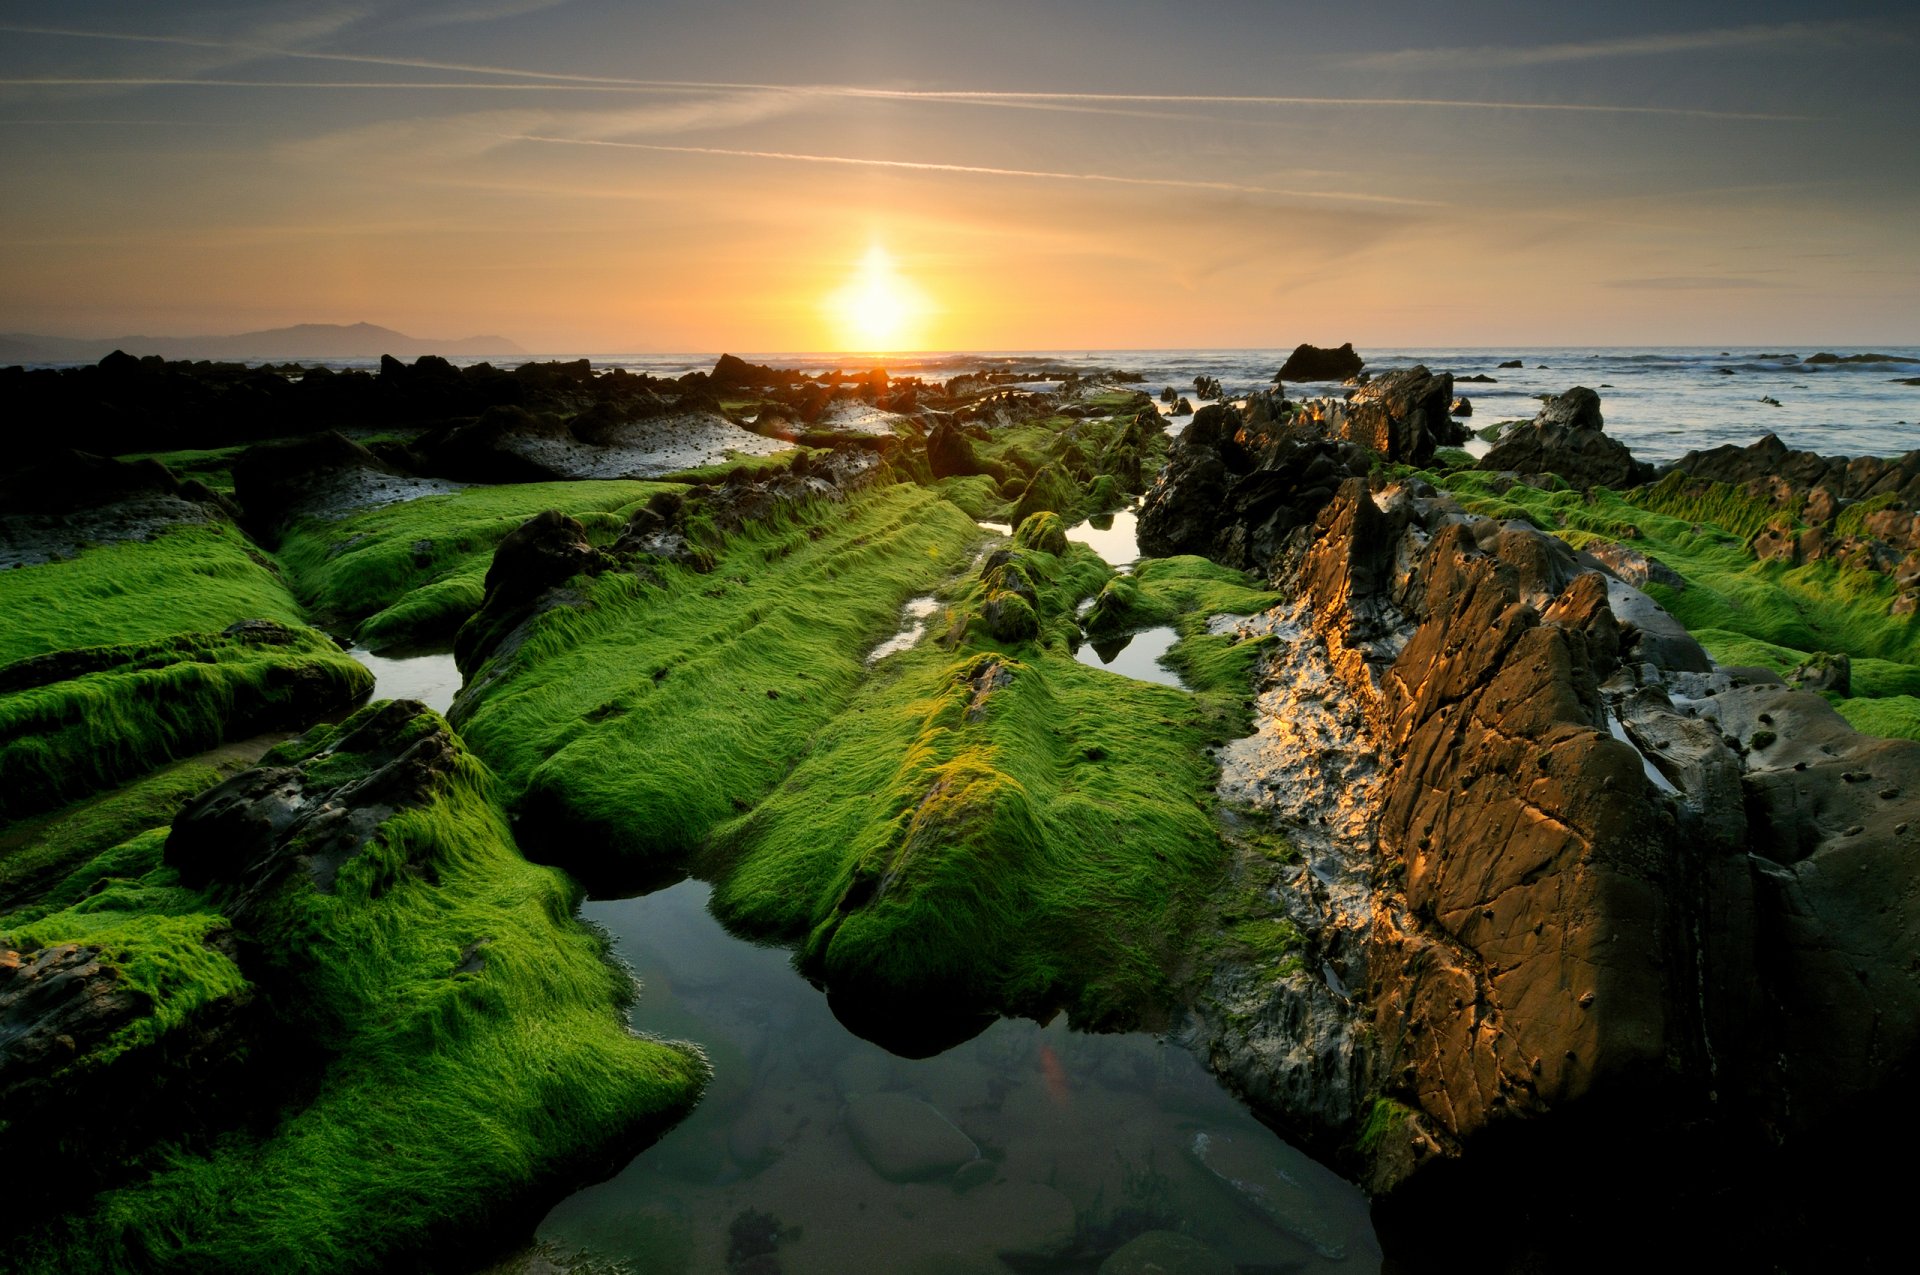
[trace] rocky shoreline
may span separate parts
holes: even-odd
[[[1344,394],[1308,399],[1195,381],[1200,407],[1180,435],[1124,376],[1036,391],[1012,375],[898,382],[879,370],[805,375],[732,359],[670,383],[571,363],[459,370],[432,356],[371,375],[189,367],[123,358],[12,383],[108,452],[164,434],[174,466],[44,450],[6,487],[0,601],[15,624],[0,654],[0,767],[17,830],[0,837],[0,1133],[17,1158],[48,1152],[99,1195],[13,1224],[33,1269],[406,1261],[465,1227],[482,1248],[652,1137],[700,1092],[699,1054],[622,1033],[619,981],[570,914],[581,882],[618,894],[691,870],[714,884],[714,913],[742,932],[790,946],[849,1027],[904,1052],[939,1048],[999,1014],[1175,1029],[1259,1114],[1370,1191],[1389,1257],[1406,1269],[1459,1264],[1434,1238],[1467,1208],[1488,1219],[1474,1259],[1492,1269],[1605,1265],[1642,1240],[1607,1228],[1623,1212],[1712,1221],[1699,1250],[1806,1266],[1848,1248],[1822,1222],[1883,1187],[1858,1168],[1905,1121],[1896,1099],[1920,1049],[1920,907],[1913,886],[1920,776],[1920,455],[1839,461],[1762,442],[1690,455],[1658,473],[1605,434],[1598,394],[1575,386],[1472,458],[1452,375],[1420,367],[1368,378],[1354,351],[1298,350],[1290,375],[1351,377]],[[503,1139],[545,1150],[474,1195],[463,1136],[354,1116],[370,1084],[423,1103],[483,1102],[473,1043],[570,1024],[565,1129],[533,1097],[497,1117]],[[264,729],[297,729],[365,694],[367,679],[326,631],[377,644],[451,640],[466,682],[447,718],[391,701],[313,731],[238,776],[154,769]],[[321,1185],[330,1164],[397,1137],[433,1199],[377,1235]],[[1171,625],[1184,690],[1118,678],[1073,660],[1081,641]],[[1063,529],[1138,498],[1141,563],[1118,572]],[[285,1171],[228,1189],[225,1137]],[[927,638],[870,659],[915,599]],[[295,1261],[255,1221],[279,1210],[312,1251]],[[524,913],[487,901],[506,878],[544,901]],[[243,1202],[209,1222],[196,1202],[225,1189]],[[396,998],[418,1016],[398,1038],[380,1006]],[[566,951],[564,976],[515,951]]]

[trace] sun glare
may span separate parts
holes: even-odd
[[[928,307],[921,291],[898,274],[891,256],[882,245],[875,243],[865,254],[848,283],[829,299],[828,308],[844,349],[866,352],[881,352],[913,348]]]

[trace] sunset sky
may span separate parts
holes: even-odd
[[[1920,6],[1692,3],[1049,3],[511,0],[209,4],[0,2],[0,330],[87,336],[232,332],[299,322],[374,322],[430,338],[495,332],[541,352],[861,348],[882,332],[918,349],[1288,346],[1302,340],[1368,345],[1920,343]]]

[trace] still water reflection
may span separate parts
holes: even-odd
[[[588,904],[585,915],[608,929],[646,986],[632,1019],[637,1030],[701,1042],[714,1062],[715,1082],[691,1116],[612,1179],[561,1202],[542,1223],[540,1237],[568,1253],[583,1248],[648,1272],[895,1272],[954,1275],[1039,1271],[1298,1271],[1378,1269],[1379,1257],[1360,1193],[1258,1125],[1186,1051],[1144,1035],[1094,1036],[1007,1020],[937,1057],[909,1062],[848,1033],[780,951],[730,938],[705,910],[709,887],[691,880],[642,898]]]

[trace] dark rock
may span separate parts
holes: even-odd
[[[1518,359],[1513,359],[1500,362],[1497,366],[1502,369],[1517,369],[1525,367],[1523,361]]]
[[[985,474],[1003,481],[1005,474],[1003,467],[979,460],[968,437],[949,420],[943,419],[936,423],[927,438],[925,448],[929,469],[934,479]]]
[[[1490,384],[1497,383],[1497,379],[1482,373],[1455,377],[1456,384],[1475,383],[1485,383]]]
[[[1788,681],[1799,689],[1815,692],[1830,692],[1845,696],[1851,695],[1851,660],[1846,653],[1817,652],[1810,655],[1789,674]]]
[[[389,701],[350,720],[350,727],[315,756],[293,766],[265,765],[245,772],[193,798],[179,811],[163,854],[187,884],[217,892],[229,917],[242,925],[288,879],[299,875],[316,892],[331,893],[339,869],[366,846],[378,828],[398,811],[427,804],[446,787],[455,763],[455,744],[444,722],[415,701]]]
[[[1450,415],[1456,418],[1464,418],[1473,416],[1473,405],[1470,399],[1463,397],[1454,397],[1450,409]]]
[[[1336,349],[1317,347],[1303,342],[1291,353],[1274,378],[1279,381],[1340,381],[1358,374],[1363,369],[1364,359],[1354,351],[1351,343],[1345,343]]]
[[[1344,403],[1321,399],[1307,404],[1308,411],[1332,433],[1353,442],[1389,462],[1425,465],[1438,446],[1462,443],[1471,435],[1451,420],[1452,384],[1450,373],[1431,374],[1423,365],[1387,374],[1356,390]]]
[[[1589,389],[1577,386],[1545,404],[1528,427],[1509,430],[1476,466],[1483,471],[1511,471],[1526,475],[1554,474],[1580,489],[1599,485],[1620,490],[1650,480],[1654,469],[1634,459],[1626,446],[1603,434],[1599,395]]]

